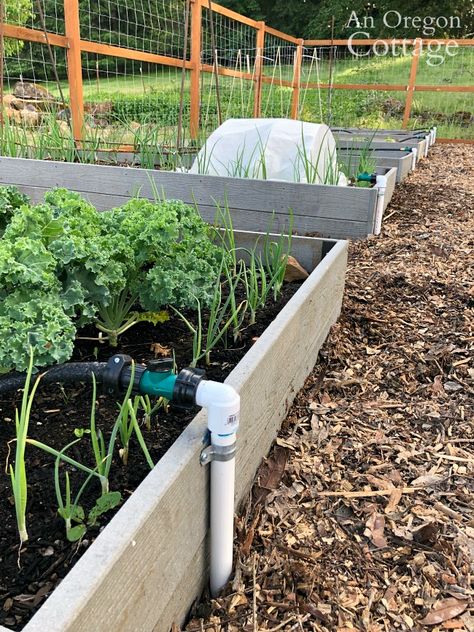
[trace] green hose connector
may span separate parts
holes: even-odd
[[[368,182],[374,184],[376,183],[376,174],[370,174],[366,172],[365,172],[358,174],[357,179],[358,182]]]

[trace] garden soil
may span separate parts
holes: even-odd
[[[262,466],[246,505],[237,517],[236,574],[223,596],[211,601],[205,599],[196,606],[185,632],[254,632],[266,630],[332,632],[365,632],[474,630],[474,213],[474,146],[436,145],[419,167],[397,190],[386,213],[382,236],[351,245],[343,313],[324,348],[320,360],[297,399],[268,458]]]

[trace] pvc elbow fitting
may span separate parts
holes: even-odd
[[[203,380],[197,387],[195,399],[197,405],[206,408],[208,412],[208,428],[211,433],[221,436],[228,436],[236,433],[239,425],[240,407],[240,395],[229,385],[209,380]]]

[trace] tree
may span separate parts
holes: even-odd
[[[3,0],[3,2],[0,1],[0,7],[2,8],[4,20],[7,23],[23,26],[31,16],[31,0]],[[14,40],[10,38],[4,38],[4,54],[8,56],[19,51],[23,43],[17,40]]]

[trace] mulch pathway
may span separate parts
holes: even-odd
[[[237,519],[236,576],[222,597],[196,605],[187,632],[214,631],[310,630],[320,632],[385,632],[397,630],[474,630],[474,364],[474,146],[437,145],[415,173],[398,187],[385,218],[382,236],[351,245],[343,312],[321,354],[321,358],[299,395],[266,462],[262,466],[249,499]]]

